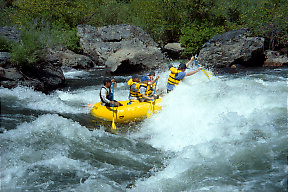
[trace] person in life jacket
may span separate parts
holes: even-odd
[[[115,106],[118,107],[123,105],[117,101],[112,99],[113,97],[111,90],[111,86],[113,81],[114,89],[117,85],[114,79],[106,78],[103,81],[103,85],[100,90],[100,95],[101,105],[104,106],[112,107],[113,104]]]
[[[150,78],[148,85],[149,83],[152,92],[153,92],[156,84],[156,82],[152,83],[152,81],[153,81],[155,76],[155,72],[154,71],[150,71],[149,76],[148,74],[149,80]]]
[[[182,63],[179,64],[177,68],[176,68],[171,65],[169,66],[170,72],[171,70],[169,77],[168,76],[167,89],[167,93],[168,93],[174,89],[179,83],[181,81],[187,76],[189,76],[193,75],[201,70],[202,68],[200,67],[196,70],[194,71],[186,72],[186,70],[189,64],[193,62],[194,57],[191,57],[191,58],[186,64]]]
[[[135,100],[140,100],[141,96],[142,97],[139,90],[140,85],[139,76],[137,74],[133,74],[131,79],[128,79],[130,80],[126,83],[129,85],[129,99],[130,101]]]
[[[148,101],[152,100],[157,99],[160,97],[158,96],[154,96],[153,98],[153,91],[152,93],[151,88],[149,84],[148,84],[150,80],[147,76],[143,76],[141,79],[141,83],[139,89],[141,96],[142,96],[141,101]],[[155,83],[156,81],[159,77],[158,75],[157,78],[152,81],[152,83]]]

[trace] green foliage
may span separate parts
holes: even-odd
[[[128,1],[110,0],[105,0],[107,1],[102,1],[97,8],[97,11],[94,11],[93,15],[92,15],[87,23],[95,26],[114,25],[126,23],[131,23],[129,22],[131,14],[131,13],[129,9]]]
[[[51,26],[47,24],[34,22],[33,24],[28,24],[20,29],[21,33],[21,43],[13,44],[11,51],[11,58],[15,65],[19,66],[32,65],[37,63],[40,59],[43,53],[43,50],[49,47],[61,46],[65,46],[77,53],[82,52],[78,45],[79,39],[76,34],[76,29],[70,29],[66,26],[53,24]]]
[[[284,0],[259,0],[252,3],[250,1],[246,0],[245,3],[247,5],[246,9],[243,8],[240,16],[242,24],[247,26],[252,31],[255,36],[260,36],[265,37],[268,42],[267,45],[269,49],[274,49],[280,46],[288,46],[287,38],[288,28],[288,1]]]
[[[130,9],[134,11],[133,12],[131,16],[132,18],[132,23],[142,28],[152,35],[153,39],[159,42],[163,39],[163,36],[165,36],[165,28],[166,22],[163,18],[164,10],[162,12],[161,8],[163,7],[161,3],[162,2],[147,0],[148,1],[137,0],[132,0]]]
[[[12,10],[5,1],[1,0],[0,3],[0,27],[6,26],[11,24],[11,18],[10,20]]]
[[[187,27],[182,28],[182,34],[183,34],[180,39],[180,42],[183,47],[185,47],[185,52],[182,54],[187,55],[193,55],[198,54],[200,49],[204,43],[208,41],[209,39],[218,34],[225,32],[225,31],[224,27],[220,26],[210,26],[212,25],[208,23],[204,24],[206,23],[201,24],[193,23],[193,24]]]
[[[26,26],[22,36],[28,38],[20,44],[13,46],[12,52],[15,52],[14,57],[18,63],[30,63],[36,62],[43,47],[63,45],[74,51],[80,53],[79,43],[79,39],[76,34],[76,26],[80,24],[89,24],[98,27],[125,23],[138,26],[142,28],[150,34],[156,42],[162,46],[169,42],[180,42],[186,49],[185,54],[197,53],[202,45],[208,40],[215,35],[231,30],[247,27],[252,31],[252,35],[265,37],[267,48],[274,49],[288,46],[288,13],[288,0],[144,0],[77,0],[73,1],[69,0],[12,0],[7,4],[8,1],[0,1],[1,16],[0,25],[17,24],[20,26]],[[26,58],[21,61],[20,56]]]
[[[21,43],[16,43],[12,46],[11,53],[11,59],[15,65],[22,67],[26,65],[28,65],[35,64],[39,59],[41,52],[45,47],[44,38],[44,34],[43,34],[38,30],[34,28],[28,27],[21,29]]]
[[[54,23],[52,26],[49,26],[49,25],[44,28],[42,28],[42,30],[45,29],[46,37],[46,43],[47,47],[64,46],[73,51],[77,53],[81,53],[82,51],[81,47],[79,47],[79,42],[80,38],[77,35],[77,28],[74,28],[70,29],[68,25],[64,26],[62,25],[58,25]]]
[[[21,25],[25,25],[27,21],[36,19],[45,20],[48,22],[52,23],[56,21],[60,23],[69,25],[70,27],[74,27],[80,23],[84,23],[96,11],[100,1],[80,0],[76,1],[66,0],[18,0],[13,3],[17,10],[13,18],[15,23],[17,23]]]
[[[47,22],[52,23],[56,22],[61,25],[67,25],[72,28],[80,24],[89,24],[99,26],[117,24],[121,23],[129,17],[127,5],[129,1],[109,0],[101,1],[103,0],[79,0],[75,1],[67,0],[16,0],[13,4],[17,9],[13,18],[15,23],[19,24],[24,25],[31,20],[44,20]]]
[[[152,36],[154,40],[162,45],[167,42],[173,42],[178,41],[181,34],[181,28],[185,22],[184,21],[182,16],[183,14],[183,4],[184,0],[148,0],[144,1],[140,0],[132,0],[130,4],[130,10],[134,10],[131,15],[132,23],[142,28],[148,32]]]
[[[11,50],[12,46],[12,42],[10,41],[2,35],[0,35],[0,52],[9,52]]]
[[[140,0],[132,0],[130,4],[134,12],[131,14],[132,22],[144,29],[151,34],[155,41],[162,45],[168,42],[177,42],[181,39],[185,43],[185,47],[194,50],[198,50],[198,48],[193,48],[189,45],[197,45],[203,42],[206,38],[211,36],[212,32],[210,33],[211,30],[215,30],[216,25],[216,32],[226,32],[222,29],[228,30],[237,28],[238,16],[233,15],[234,11],[239,14],[236,4],[235,6],[231,6],[230,11],[231,19],[228,13],[223,11],[222,5],[222,1],[206,0],[201,1],[197,0],[148,0],[144,1]],[[189,39],[189,34],[196,34],[192,33],[186,32],[186,28],[189,32],[191,28],[195,28],[195,22],[203,30],[205,26],[208,29],[204,29],[210,34],[204,35],[200,34],[199,38],[192,37]],[[194,42],[185,42],[191,40]]]

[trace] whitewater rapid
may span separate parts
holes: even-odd
[[[168,95],[163,98],[163,111],[142,124],[142,132],[134,134],[138,138],[144,138],[154,147],[166,151],[172,151],[176,157],[168,161],[165,169],[144,181],[137,181],[135,191],[278,191],[287,191],[287,164],[288,135],[287,126],[287,77],[281,77],[273,75],[253,74],[233,79],[229,78],[225,79],[214,77],[209,81],[199,74],[195,77],[186,78],[184,82]],[[282,163],[277,162],[281,159]]]
[[[287,69],[280,70],[264,70],[248,72],[238,75],[211,75],[211,81],[201,72],[186,78],[175,90],[163,97],[163,111],[142,122],[128,125],[117,124],[119,134],[111,134],[105,131],[112,123],[94,122],[89,113],[90,109],[87,105],[99,102],[99,90],[101,86],[101,79],[104,75],[73,71],[65,73],[69,85],[74,84],[67,89],[59,90],[47,95],[28,88],[19,87],[11,90],[1,88],[1,190],[6,191],[138,191],[162,191],[236,191],[287,191],[287,157],[288,145],[287,122]],[[128,88],[126,83],[130,76],[114,77],[118,83],[115,93],[115,100],[127,100]],[[169,70],[159,73],[158,93],[165,93]]]

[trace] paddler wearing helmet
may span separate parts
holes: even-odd
[[[129,99],[130,101],[135,100],[140,100],[141,96],[142,97],[139,90],[140,84],[140,80],[138,79],[140,79],[139,75],[135,74],[133,74],[131,79],[128,79],[130,80],[126,83],[129,85]]]
[[[145,76],[144,76],[142,77],[141,78],[141,83],[139,89],[141,96],[142,96],[141,101],[148,101],[152,100],[157,99],[160,97],[158,96],[154,96],[153,98],[153,93],[149,84],[149,82],[150,82],[152,84],[156,82],[156,80],[160,77],[158,76],[152,81],[151,82],[150,81],[150,80],[149,77]]]
[[[167,86],[167,93],[168,93],[174,89],[179,83],[181,81],[187,76],[189,76],[193,75],[201,70],[202,68],[200,67],[196,70],[194,71],[186,72],[186,68],[187,69],[189,64],[193,62],[194,57],[191,57],[191,58],[186,64],[182,63],[179,64],[177,68],[176,68],[171,65],[169,67],[170,70],[170,74],[168,78]]]

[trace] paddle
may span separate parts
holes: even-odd
[[[205,75],[206,75],[209,80],[210,80],[210,77],[209,76],[204,69],[201,69]],[[198,63],[197,63],[195,59],[192,60],[196,63],[198,67],[200,67]]]
[[[112,130],[116,130],[116,128],[114,116],[114,85],[112,82],[112,102],[113,100],[112,109],[113,115],[112,126]]]
[[[156,90],[158,79],[157,77],[156,82],[153,95],[153,99],[151,103],[150,104],[150,108],[147,114],[147,117],[150,119],[152,111],[154,111],[154,107],[155,103],[154,101],[154,97]]]

